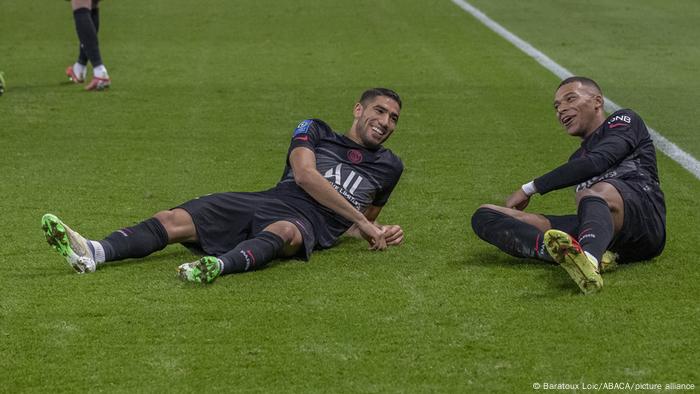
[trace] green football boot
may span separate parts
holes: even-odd
[[[181,280],[189,282],[202,283],[204,284],[211,283],[221,274],[221,268],[219,259],[212,256],[206,256],[197,261],[183,264],[178,267],[177,270],[178,275]]]
[[[577,241],[568,234],[559,230],[548,230],[544,236],[545,245],[552,258],[562,266],[578,286],[584,294],[592,294],[602,289],[603,285],[603,280],[596,266],[587,256],[581,248]]]
[[[47,241],[58,253],[62,255],[73,269],[80,274],[94,272],[96,269],[96,265],[89,241],[63,223],[59,218],[52,214],[45,214],[42,218],[42,227]]]

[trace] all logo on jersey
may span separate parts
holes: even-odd
[[[353,170],[352,169],[349,173],[343,174],[343,163],[335,165],[337,166],[330,168],[324,173],[324,177],[330,181],[335,190],[353,205],[357,210],[361,210],[361,205],[354,195],[355,192],[361,184],[364,178]]]
[[[347,151],[347,156],[350,161],[354,164],[358,164],[363,161],[363,156],[361,151],[356,149],[351,149]]]
[[[355,171],[350,171],[350,172],[345,179],[342,179],[342,164],[338,164],[333,168],[328,169],[324,175],[324,177],[328,179],[333,180],[336,185],[339,185],[350,192],[350,194],[354,194],[355,191],[361,183],[364,178],[356,173]]]

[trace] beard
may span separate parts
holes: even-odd
[[[358,134],[362,142],[362,145],[368,148],[373,149],[380,147],[382,143],[387,139],[382,137],[380,140],[374,138],[374,130],[373,132],[372,127],[369,123],[365,123],[365,127],[363,127]]]

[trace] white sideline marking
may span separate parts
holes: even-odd
[[[525,41],[515,35],[496,22],[491,19],[475,7],[463,0],[450,0],[454,3],[473,16],[482,23],[514,45],[529,56],[533,58],[539,63],[558,77],[564,79],[574,75],[568,70],[560,65]],[[684,151],[652,128],[647,125],[648,130],[657,148],[692,174],[698,179],[700,179],[700,162],[692,156]],[[606,96],[605,99],[605,111],[611,113],[622,108]]]

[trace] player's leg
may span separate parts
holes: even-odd
[[[90,84],[86,87],[86,90],[100,90],[110,86],[111,82],[101,57],[97,35],[97,27],[99,24],[99,17],[97,26],[93,19],[93,9],[98,7],[98,3],[90,0],[71,0],[76,30],[80,43],[81,48],[87,58],[93,66],[93,79]],[[80,66],[73,65],[72,71],[75,72],[76,68],[80,69]],[[80,64],[79,60],[76,64]],[[80,75],[75,76],[80,78]]]
[[[609,256],[606,252],[614,236],[620,229],[624,220],[624,203],[620,194],[614,186],[604,182],[599,182],[588,189],[578,192],[576,196],[578,208],[579,229],[576,240],[567,232],[555,229],[545,232],[545,243],[549,252],[555,259],[567,272],[584,293],[590,293],[600,290],[603,286],[603,282],[600,272],[605,268],[609,271],[611,264]]]
[[[614,237],[622,228],[624,221],[624,201],[618,190],[608,182],[598,182],[590,188],[579,191],[576,195],[580,225],[580,229],[578,233],[578,241],[581,247],[595,263],[601,260],[604,253],[611,243]]]
[[[99,14],[99,6],[100,0],[92,0],[91,9],[91,17],[93,21],[94,27],[95,25],[95,30],[99,35],[99,27],[100,23]]]
[[[252,238],[242,241],[230,251],[218,257],[206,256],[196,262],[183,264],[179,267],[178,272],[181,279],[192,282],[209,283],[221,275],[239,273],[262,268],[275,258],[292,256],[298,253],[304,242],[299,228],[291,222],[282,220],[270,224]]]
[[[628,263],[652,259],[660,254],[664,250],[666,236],[665,221],[665,205],[662,194],[657,190],[652,190],[658,187],[652,184],[631,183],[615,180],[609,182],[618,190],[624,202],[624,220],[621,229],[615,228],[615,236],[610,248],[618,252],[619,260],[623,263]],[[605,258],[602,259],[601,269],[603,269]]]
[[[76,11],[81,8],[90,9],[91,7],[91,0],[72,0],[71,4],[73,12],[74,22],[76,25],[76,32],[78,33],[79,43],[79,53],[78,58],[74,64],[66,68],[66,75],[68,76],[69,80],[75,83],[81,83],[85,80],[87,69],[88,58],[80,38],[79,21],[81,21],[80,26],[83,26],[82,20],[81,16],[76,15]],[[81,11],[79,15],[85,11]]]
[[[79,273],[92,272],[101,264],[111,261],[144,257],[162,249],[170,243],[196,241],[196,231],[191,217],[184,209],[176,209],[169,211],[163,211],[144,221],[134,226],[123,228],[112,233],[100,241],[86,239],[78,233],[70,228],[54,215],[46,214],[42,219],[42,225],[48,242],[61,254],[65,257],[70,265]]]
[[[474,231],[480,238],[507,253],[515,257],[539,259],[544,261],[553,262],[551,257],[544,248],[543,239],[543,233],[552,227],[550,221],[545,215],[534,214],[490,204],[486,204],[479,207],[472,217],[472,227]]]
[[[99,34],[99,0],[92,0],[90,6],[90,15],[94,26],[96,34]],[[82,78],[84,81],[88,60],[89,60],[86,52],[82,45],[83,44],[79,44],[79,54],[77,62],[78,65],[82,66],[83,73],[82,74]]]
[[[122,260],[130,258],[141,258],[163,249],[170,243],[191,242],[197,241],[195,226],[189,213],[183,209],[176,208],[172,210],[160,211],[152,217],[141,222],[134,226],[123,228],[112,233],[98,243],[104,248],[105,262]]]
[[[75,64],[67,68],[66,73],[69,79],[75,83],[80,83],[84,82],[87,69],[88,57],[83,46],[79,42],[79,53],[78,58]],[[96,34],[99,34],[99,0],[92,0],[90,3],[90,14],[95,30]],[[89,3],[85,1],[81,3],[73,5],[75,11],[77,5],[79,7],[84,7]]]
[[[152,217],[158,220],[165,230],[167,234],[169,244],[178,243],[197,242],[197,234],[193,219],[189,212],[181,208],[175,208],[170,210],[160,211]]]
[[[278,257],[288,257],[297,253],[303,243],[302,235],[297,226],[288,221],[277,221],[267,226],[252,238],[239,243],[234,249],[219,257],[223,263],[221,275],[234,273],[238,273],[261,268],[274,259]]]

